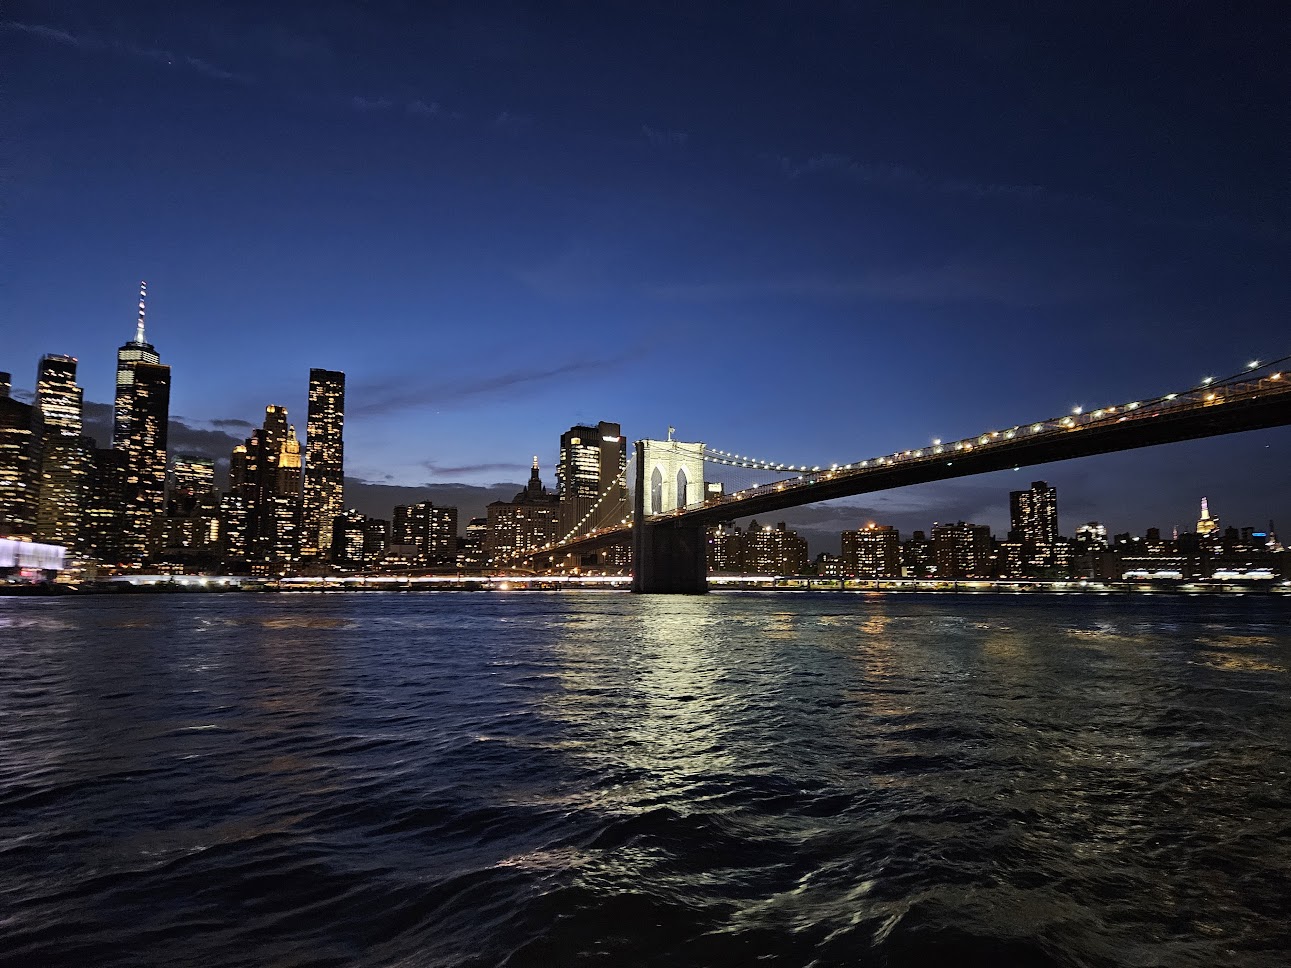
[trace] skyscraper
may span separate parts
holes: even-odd
[[[82,434],[82,414],[83,390],[76,382],[77,359],[69,356],[50,354],[43,357],[38,368],[35,408],[35,430],[38,453],[36,535],[42,540],[69,548],[77,546],[81,536],[83,514],[91,471],[90,442]]]
[[[1199,536],[1204,537],[1216,534],[1220,531],[1219,517],[1212,517],[1209,510],[1207,497],[1202,497],[1201,504],[1200,517],[1196,526],[1196,532]]]
[[[1056,488],[1050,487],[1045,481],[1035,481],[1029,490],[1010,492],[1010,522],[1009,543],[1014,546],[1006,555],[1011,555],[1011,564],[1004,569],[1010,577],[1036,577],[1046,574],[1059,563],[1060,540],[1059,536]]]
[[[628,499],[626,482],[627,448],[619,424],[602,421],[595,426],[576,425],[562,435],[556,474],[560,504],[559,539],[621,523],[628,513]]]
[[[245,444],[236,446],[231,457],[230,476],[230,493],[239,499],[239,505],[228,502],[227,510],[245,514],[245,553],[254,573],[278,574],[290,568],[300,557],[300,523],[301,447],[293,427],[287,424],[286,407],[268,405],[263,427],[255,430]],[[236,530],[233,523],[226,520],[225,529]]]
[[[125,425],[129,435],[121,442],[126,453],[124,550],[128,558],[137,562],[146,556],[154,521],[164,510],[170,386],[170,366],[148,362],[136,362],[131,365],[131,379]]]
[[[35,522],[36,480],[32,457],[33,445],[33,407],[10,397],[10,374],[0,372],[0,537],[32,535]]]
[[[120,347],[117,355],[116,392],[114,409],[113,446],[124,450],[130,434],[129,425],[133,406],[132,401],[134,378],[134,364],[139,363],[160,364],[160,358],[153,346],[145,340],[146,283],[141,282],[138,309],[137,325],[135,338]]]
[[[1029,490],[1010,492],[1010,536],[1012,540],[1027,542],[1037,545],[1052,546],[1059,537],[1056,489],[1042,481],[1033,482]]]
[[[343,372],[314,368],[310,372],[304,475],[302,553],[306,557],[327,553],[331,547],[333,521],[342,513],[344,472],[343,438],[345,377]]]

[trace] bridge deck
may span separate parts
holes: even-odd
[[[962,440],[866,460],[740,491],[703,504],[646,519],[653,526],[709,525],[744,517],[765,514],[805,504],[934,481],[1211,436],[1291,424],[1291,374],[1277,373],[1261,379],[1205,386],[1143,402],[1138,402],[1021,425]]]
[[[979,474],[1192,439],[1291,424],[1291,374],[1275,373],[1260,379],[1236,379],[1142,401],[1053,418],[823,470],[759,486],[665,514],[648,517],[644,523],[657,527],[701,527],[832,499]],[[558,555],[582,553],[629,541],[631,526],[622,526],[591,533],[525,557],[536,562]]]

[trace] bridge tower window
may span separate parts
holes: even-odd
[[[651,477],[650,497],[651,513],[656,514],[662,513],[663,507],[663,480],[661,472],[657,466],[653,471]]]
[[[676,481],[676,493],[677,499],[676,504],[678,508],[684,508],[688,505],[687,496],[687,485],[688,481],[685,469],[678,469]]]

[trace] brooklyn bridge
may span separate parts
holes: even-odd
[[[646,439],[635,442],[632,509],[628,518],[611,526],[571,534],[551,545],[527,552],[513,564],[540,569],[550,567],[560,559],[631,542],[634,592],[703,594],[707,589],[707,529],[717,524],[818,502],[937,481],[1188,440],[1244,432],[1291,424],[1291,373],[1280,370],[1291,356],[1266,363],[1254,361],[1240,374],[1217,380],[1208,379],[1188,389],[988,430],[964,439],[933,442],[902,451],[822,466],[787,465],[734,454],[697,442]],[[730,492],[707,481],[705,469],[716,465],[739,468],[767,479]],[[622,477],[609,485],[602,498],[628,484]]]

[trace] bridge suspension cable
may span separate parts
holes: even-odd
[[[743,455],[738,455],[723,451],[709,448],[705,448],[703,452],[703,458],[706,462],[747,469],[764,470],[787,473],[811,471],[820,471],[820,466],[813,467],[761,460]]]
[[[807,487],[843,476],[850,476],[913,461],[942,460],[986,448],[1080,430],[1088,427],[1150,418],[1161,413],[1223,404],[1228,397],[1238,398],[1266,390],[1286,391],[1291,375],[1278,368],[1291,361],[1291,354],[1271,361],[1252,360],[1243,371],[1221,379],[1206,378],[1187,390],[1169,393],[1150,399],[1100,407],[1092,410],[1076,406],[1070,414],[984,433],[945,443],[938,438],[927,446],[843,464],[833,464],[827,469],[760,461],[718,450],[705,450],[705,460],[756,470],[783,472],[797,471],[797,477],[756,485],[705,501],[706,506],[737,505],[739,501],[769,493]],[[655,518],[675,517],[696,509],[686,508],[651,516]],[[1273,371],[1264,376],[1256,376],[1262,371]]]

